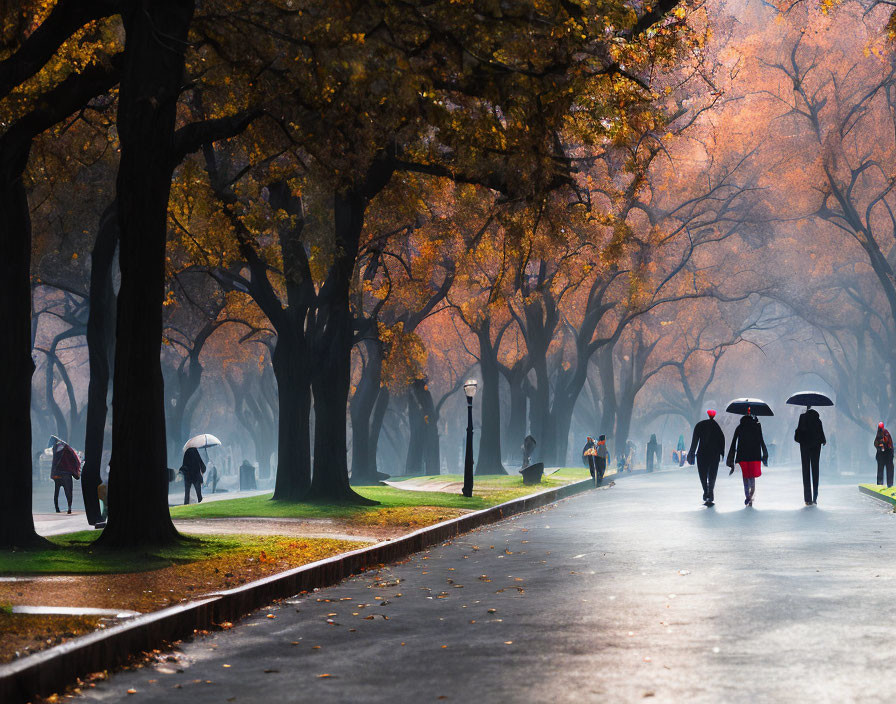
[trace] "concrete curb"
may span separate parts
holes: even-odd
[[[896,498],[887,496],[865,486],[859,484],[858,488],[860,492],[880,501],[896,506]]]
[[[399,560],[433,545],[447,541],[461,534],[517,514],[533,510],[593,488],[593,480],[587,479],[510,501],[421,529],[404,536],[312,563],[245,584],[233,589],[214,593],[202,599],[133,618],[127,622],[74,639],[55,647],[0,666],[0,701],[4,704],[24,704],[37,695],[46,696],[61,690],[79,677],[120,666],[131,656],[192,635],[199,630],[207,630],[225,621],[233,621],[273,601],[331,585],[371,567]],[[618,475],[610,475],[606,480],[614,482]]]

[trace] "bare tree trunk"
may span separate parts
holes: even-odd
[[[90,304],[86,336],[90,377],[88,387],[85,438],[85,461],[82,471],[81,488],[88,521],[92,526],[102,519],[96,490],[100,483],[101,466],[108,410],[108,397],[111,366],[114,355],[115,297],[113,282],[114,257],[118,239],[117,216],[117,202],[106,209],[101,217],[91,257],[90,290]]]
[[[105,546],[120,548],[169,543],[179,538],[171,521],[167,501],[167,463],[163,384],[159,357],[161,345],[168,201],[170,192],[175,115],[184,72],[184,56],[194,9],[193,0],[158,0],[154,3],[132,2],[122,14],[126,35],[125,62],[120,86],[118,124],[121,154],[117,185],[121,280],[118,306],[113,398],[113,441],[109,491],[109,521],[98,542]]]
[[[4,313],[4,344],[0,345],[0,388],[4,388],[4,401],[0,406],[0,448],[3,448],[6,479],[4,489],[0,493],[0,547],[29,546],[41,541],[34,528],[31,498],[32,494],[31,417],[30,413],[31,383],[34,367],[31,351],[31,287],[30,278],[31,228],[28,204],[20,170],[13,169],[11,174],[4,163],[0,176],[0,283],[0,308]]]
[[[304,341],[300,337],[283,331],[278,337],[272,357],[274,373],[277,381],[279,405],[278,426],[278,462],[274,495],[274,500],[299,501],[305,497],[311,485],[311,445],[310,431],[311,391],[307,366],[307,354]]]
[[[352,455],[351,484],[356,485],[370,485],[379,483],[376,466],[375,453],[371,453],[371,442],[373,413],[380,391],[382,364],[382,345],[379,339],[364,339],[363,344],[367,352],[359,383],[351,401],[352,439]]]
[[[350,383],[353,324],[349,298],[351,281],[369,196],[359,189],[336,193],[334,199],[335,255],[326,280],[320,289],[314,324],[313,361],[311,369],[315,416],[313,473],[308,498],[313,500],[347,502],[362,504],[373,503],[354,492],[350,487],[348,474],[346,418]],[[374,192],[381,190],[388,178],[385,174],[377,177],[376,181],[385,180]]]
[[[482,375],[481,414],[481,428],[479,448],[476,465],[476,474],[506,474],[501,455],[500,388],[500,372],[497,359],[497,350],[493,347],[490,337],[490,325],[483,324],[477,333],[480,345],[480,366]]]

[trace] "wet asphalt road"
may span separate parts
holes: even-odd
[[[855,483],[822,486],[818,507],[804,507],[798,471],[772,467],[757,483],[755,507],[745,510],[739,474],[718,477],[716,509],[703,508],[695,469],[624,478],[611,488],[588,493],[475,532],[408,560],[256,613],[232,629],[184,644],[174,655],[179,659],[115,675],[83,697],[92,701],[121,701],[127,689],[137,689],[127,702],[508,702],[810,702],[893,701],[896,644],[893,604],[896,593],[896,516],[883,504],[858,494]]]

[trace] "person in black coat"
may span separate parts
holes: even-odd
[[[696,458],[699,477],[703,488],[703,496],[704,506],[714,506],[714,489],[719,463],[725,452],[725,440],[724,433],[715,419],[716,411],[711,409],[707,411],[708,418],[697,423],[694,428],[691,445],[687,457],[688,463],[693,465]]]
[[[660,456],[659,445],[655,434],[652,434],[646,446],[646,472],[653,472],[655,467],[658,463],[657,461]]]
[[[800,449],[804,495],[804,501],[807,506],[817,504],[820,454],[822,447],[826,442],[823,426],[818,413],[810,407],[800,416],[794,436],[794,440],[800,445]]]
[[[742,471],[746,506],[752,506],[753,498],[755,491],[755,479],[761,475],[761,463],[767,466],[768,458],[768,451],[763,438],[761,426],[757,418],[751,415],[744,415],[741,420],[732,438],[726,464],[731,470],[729,474],[733,474],[735,463],[739,463]]]
[[[205,465],[201,458],[200,454],[196,448],[188,448],[184,454],[180,472],[184,475],[185,493],[184,505],[190,504],[190,488],[194,486],[198,502],[201,503],[202,499],[201,487],[202,483],[202,475],[205,471]]]
[[[878,430],[874,442],[874,446],[876,451],[877,471],[877,485],[883,485],[884,481],[884,470],[886,470],[886,487],[892,487],[894,482],[894,446],[892,438],[889,432],[885,429],[883,421],[878,424]]]

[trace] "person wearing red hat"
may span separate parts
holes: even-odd
[[[703,488],[703,496],[704,506],[714,506],[714,488],[720,459],[724,456],[725,446],[725,438],[722,430],[715,419],[716,411],[711,409],[707,411],[708,418],[697,423],[693,429],[692,442],[687,457],[688,464],[693,465],[696,458],[699,477]]]
[[[874,444],[876,450],[877,472],[877,485],[883,485],[884,473],[885,468],[886,472],[887,487],[892,487],[894,482],[894,447],[892,438],[890,434],[885,428],[883,422],[879,422],[878,429]]]

